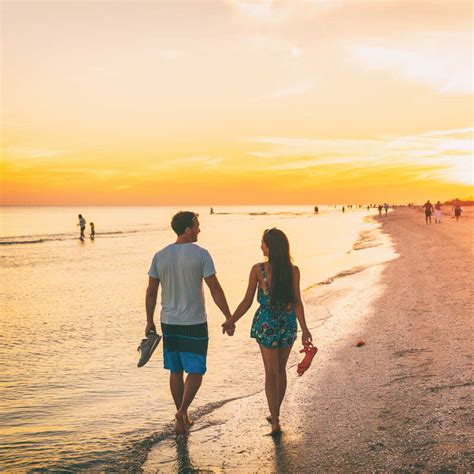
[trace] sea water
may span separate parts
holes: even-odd
[[[172,215],[183,208],[199,212],[201,227],[198,244],[210,251],[231,310],[235,309],[245,294],[251,265],[263,260],[260,245],[262,233],[267,228],[278,227],[288,235],[294,262],[300,267],[302,290],[345,272],[384,261],[384,248],[366,253],[363,236],[377,231],[377,225],[370,217],[375,210],[323,207],[315,214],[311,206],[291,206],[215,207],[212,216],[207,207],[182,206],[178,208],[166,207],[13,207],[0,209],[1,306],[0,311],[0,425],[0,470],[61,469],[138,469],[148,446],[168,435],[175,410],[168,387],[168,374],[162,367],[161,346],[144,368],[137,368],[137,347],[143,335],[146,321],[144,301],[150,263],[155,252],[176,239],[169,225]],[[225,320],[205,288],[210,338],[207,374],[192,407],[197,417],[229,399],[243,397],[262,389],[262,372],[259,350],[254,340],[249,339],[250,324],[256,308],[256,303],[238,324],[234,338],[221,334],[221,323]],[[81,242],[77,225],[79,212],[87,219],[86,239]],[[319,321],[308,312],[307,323],[316,338]],[[96,240],[89,238],[89,222],[95,222]],[[159,306],[155,318],[159,322]]]

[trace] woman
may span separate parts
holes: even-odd
[[[435,205],[435,209],[434,214],[435,212],[435,224],[440,223],[441,223],[442,211],[442,206],[440,201],[438,201]]]
[[[237,321],[246,313],[251,306],[257,287],[258,291],[257,300],[260,304],[252,323],[251,335],[259,344],[265,369],[265,389],[271,417],[268,418],[272,426],[271,434],[276,434],[281,432],[279,420],[280,409],[285,393],[287,384],[286,373],[286,366],[290,352],[297,335],[297,318],[302,329],[302,341],[304,345],[312,341],[312,336],[306,325],[303,306],[300,293],[300,273],[298,267],[292,264],[290,254],[289,243],[285,234],[280,230],[273,228],[265,231],[262,238],[261,247],[263,254],[269,261],[253,265],[250,272],[248,287],[244,298],[231,318],[223,324],[224,330],[229,331],[233,330]]]

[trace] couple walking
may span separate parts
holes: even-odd
[[[223,332],[233,336],[235,329],[235,324],[250,308],[256,291],[260,306],[256,313],[252,324],[251,335],[259,345],[265,369],[265,389],[270,413],[271,433],[275,434],[281,432],[279,415],[287,384],[286,366],[292,346],[297,336],[297,319],[302,329],[302,343],[307,346],[313,339],[306,325],[300,290],[300,270],[291,263],[288,239],[283,232],[275,228],[264,231],[261,243],[261,248],[266,261],[252,266],[246,294],[232,316],[224,292],[218,281],[213,261],[208,251],[196,244],[200,230],[198,215],[193,212],[178,212],[172,219],[171,226],[177,236],[176,242],[167,246],[155,254],[149,272],[149,282],[146,294],[146,305],[147,321],[145,332],[146,336],[156,331],[154,315],[159,287],[161,283],[161,326],[163,337],[164,368],[170,370],[170,389],[176,408],[176,433],[183,434],[192,423],[188,416],[188,409],[200,387],[206,370],[206,358],[208,346],[208,330],[203,291],[203,279],[209,288],[214,301],[227,320],[222,324]],[[184,380],[184,371],[188,374]]]
[[[442,206],[440,201],[437,202],[434,207],[430,201],[431,200],[427,200],[427,201],[423,206],[423,207],[425,214],[425,223],[427,224],[431,224],[432,220],[431,219],[432,214],[434,213],[435,217],[435,224],[441,223],[442,211]]]

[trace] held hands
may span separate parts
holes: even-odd
[[[312,336],[308,329],[306,329],[302,331],[302,342],[303,346],[307,345],[310,342],[312,342]]]
[[[235,331],[235,323],[229,317],[222,325],[222,330],[223,334],[226,333],[230,336],[234,336],[233,335]]]

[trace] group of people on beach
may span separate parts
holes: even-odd
[[[175,242],[165,247],[154,255],[148,274],[149,280],[146,292],[146,310],[147,320],[144,339],[139,348],[141,355],[139,366],[144,365],[160,340],[154,319],[158,290],[161,283],[161,329],[163,337],[164,368],[170,371],[170,391],[176,407],[176,433],[184,434],[192,423],[188,415],[188,410],[201,385],[206,369],[206,360],[209,338],[203,291],[203,279],[209,288],[213,300],[226,318],[222,326],[222,332],[233,337],[237,323],[251,307],[256,291],[259,307],[253,319],[250,337],[255,339],[259,346],[265,370],[265,389],[270,415],[267,420],[271,425],[271,435],[280,434],[280,408],[284,399],[287,385],[286,366],[293,345],[297,337],[298,322],[302,331],[302,342],[306,356],[298,368],[300,374],[307,369],[317,350],[312,344],[312,336],[307,326],[300,291],[300,269],[292,263],[288,238],[280,229],[272,228],[264,231],[260,244],[264,259],[251,267],[245,296],[235,311],[231,313],[223,290],[217,278],[214,264],[209,251],[195,244],[201,229],[197,214],[190,211],[176,213],[172,219],[171,226],[177,237]],[[184,372],[188,373],[184,380]]]
[[[431,217],[434,212],[435,224],[440,224],[442,215],[442,205],[439,200],[434,206],[428,199],[427,202],[422,206],[424,210],[425,216],[425,224],[431,224],[432,222]],[[452,206],[452,211],[457,222],[461,216],[463,211],[462,208],[461,203],[458,199],[454,199]]]
[[[81,241],[84,241],[85,237],[86,220],[85,219],[82,215],[83,214],[79,214],[78,217],[79,221],[77,225],[78,226],[80,227],[80,237],[79,237]],[[90,225],[90,239],[93,240],[95,239],[95,227],[93,222],[91,222]]]

